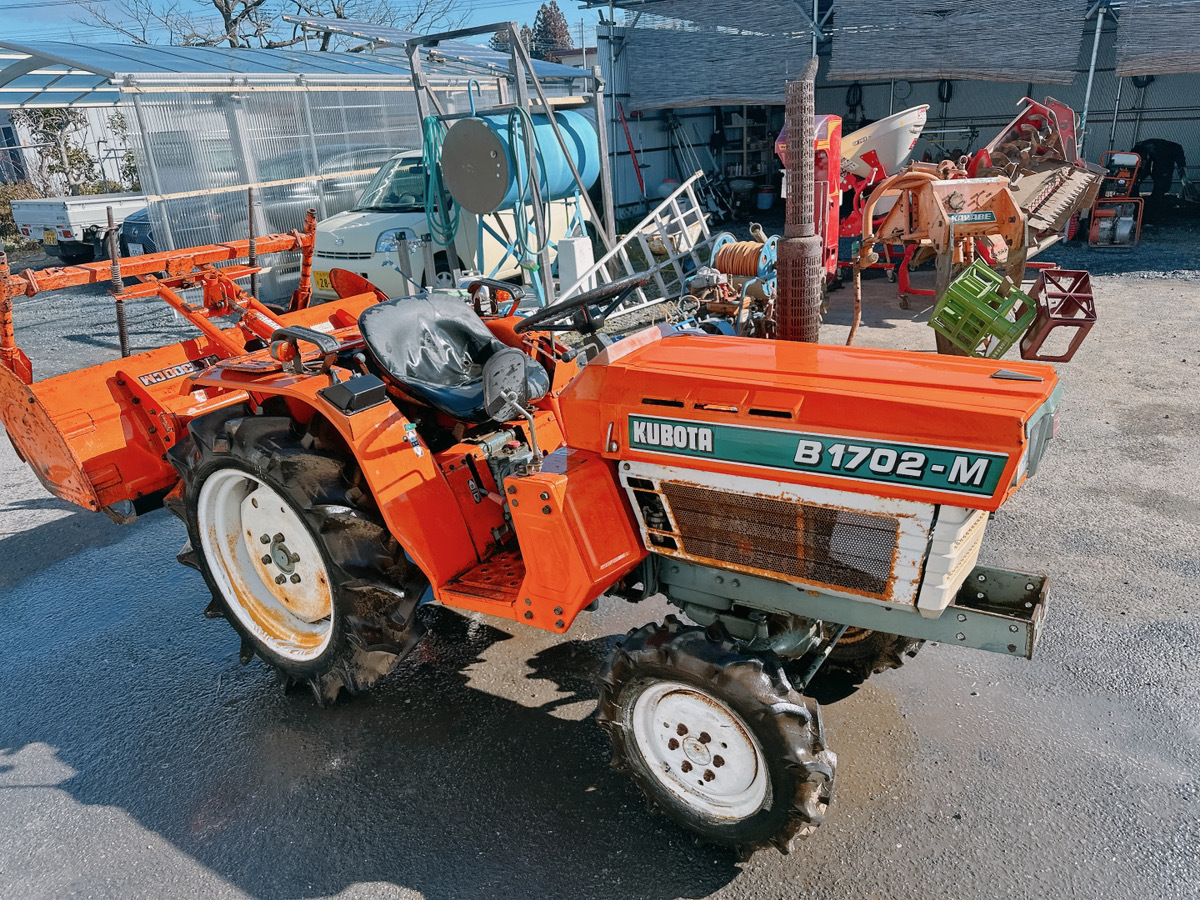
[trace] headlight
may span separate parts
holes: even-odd
[[[1026,474],[1030,477],[1036,474],[1042,458],[1050,442],[1058,430],[1059,401],[1061,396],[1061,385],[1054,390],[1051,396],[1026,424],[1026,449],[1018,468],[1017,477]]]
[[[401,228],[399,229],[391,229],[380,234],[377,241],[375,252],[392,253],[396,252],[399,248],[400,243],[409,239],[408,233],[406,229]]]

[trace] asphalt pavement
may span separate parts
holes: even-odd
[[[746,861],[697,843],[665,819],[651,816],[634,785],[608,767],[608,743],[590,717],[596,696],[591,680],[605,650],[626,630],[664,615],[665,604],[605,600],[563,639],[484,616],[429,609],[432,632],[404,664],[369,694],[320,710],[305,692],[285,693],[262,663],[239,666],[233,630],[200,614],[208,599],[199,574],[175,563],[184,528],[164,510],[122,527],[49,497],[4,441],[0,452],[0,897],[194,897],[651,898],[1196,898],[1200,893],[1200,682],[1195,672],[1200,636],[1200,447],[1200,282],[1119,274],[1095,279],[1100,321],[1073,362],[1058,366],[1065,384],[1061,426],[1041,469],[989,525],[981,562],[1050,574],[1054,590],[1045,635],[1033,662],[931,644],[901,669],[874,677],[854,693],[829,680],[818,685],[831,746],[840,755],[838,794],[826,824],[789,856],[763,851]],[[98,291],[78,301],[45,301],[42,330],[25,332],[41,375],[98,360],[114,347],[106,298]],[[933,350],[927,306],[899,309],[892,284],[870,281],[860,345]],[[844,341],[850,295],[835,294],[822,340]]]

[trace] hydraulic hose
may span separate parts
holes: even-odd
[[[538,212],[532,207],[533,191],[540,191],[541,181],[540,173],[544,168],[544,159],[532,117],[526,109],[515,106],[509,111],[508,120],[509,143],[515,157],[519,146],[524,157],[514,159],[514,172],[517,194],[514,204],[514,246],[525,265],[524,260],[538,257],[549,242],[548,214],[544,204],[540,204],[542,221],[540,232],[544,237],[540,240],[536,237],[539,230],[532,218]],[[531,225],[535,237],[530,241]]]
[[[935,174],[924,172],[902,172],[881,181],[870,194],[863,208],[863,237],[853,269],[853,317],[846,343],[847,347],[852,345],[861,319],[862,300],[861,277],[861,270],[875,262],[879,257],[873,252],[873,248],[879,241],[872,229],[875,207],[884,194],[890,191],[897,191],[919,189],[926,184],[940,180]]]

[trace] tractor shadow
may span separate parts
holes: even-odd
[[[564,643],[528,652],[529,680],[551,680],[564,696],[542,706],[522,704],[524,679],[485,658],[502,641],[539,642],[432,605],[421,610],[430,632],[409,658],[370,693],[319,710],[306,691],[284,692],[261,662],[238,666],[236,641],[226,625],[201,619],[203,586],[196,574],[178,567],[145,572],[141,580],[117,569],[164,540],[151,528],[121,548],[111,579],[136,588],[115,593],[112,585],[95,585],[70,606],[17,624],[0,643],[12,679],[0,703],[0,763],[8,764],[48,744],[65,774],[57,787],[80,804],[118,808],[242,892],[269,899],[333,895],[361,883],[400,886],[432,900],[485,897],[666,898],[709,895],[740,873],[734,854],[696,845],[689,835],[663,818],[652,817],[635,785],[609,768],[609,743],[588,715],[583,721],[552,715],[561,705],[595,697],[591,679],[613,637]],[[23,593],[60,582],[71,560],[52,573],[23,582]],[[79,847],[81,885],[87,883],[88,840]],[[500,684],[496,693],[471,686],[480,676]]]

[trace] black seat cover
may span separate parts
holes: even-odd
[[[455,418],[474,423],[486,421],[488,417],[483,407],[482,367],[494,353],[505,347],[461,298],[434,293],[430,295],[399,298],[370,306],[359,316],[359,326],[368,350],[378,365],[416,398]],[[549,390],[549,376],[534,359],[526,359],[526,375],[531,401],[540,398]]]

